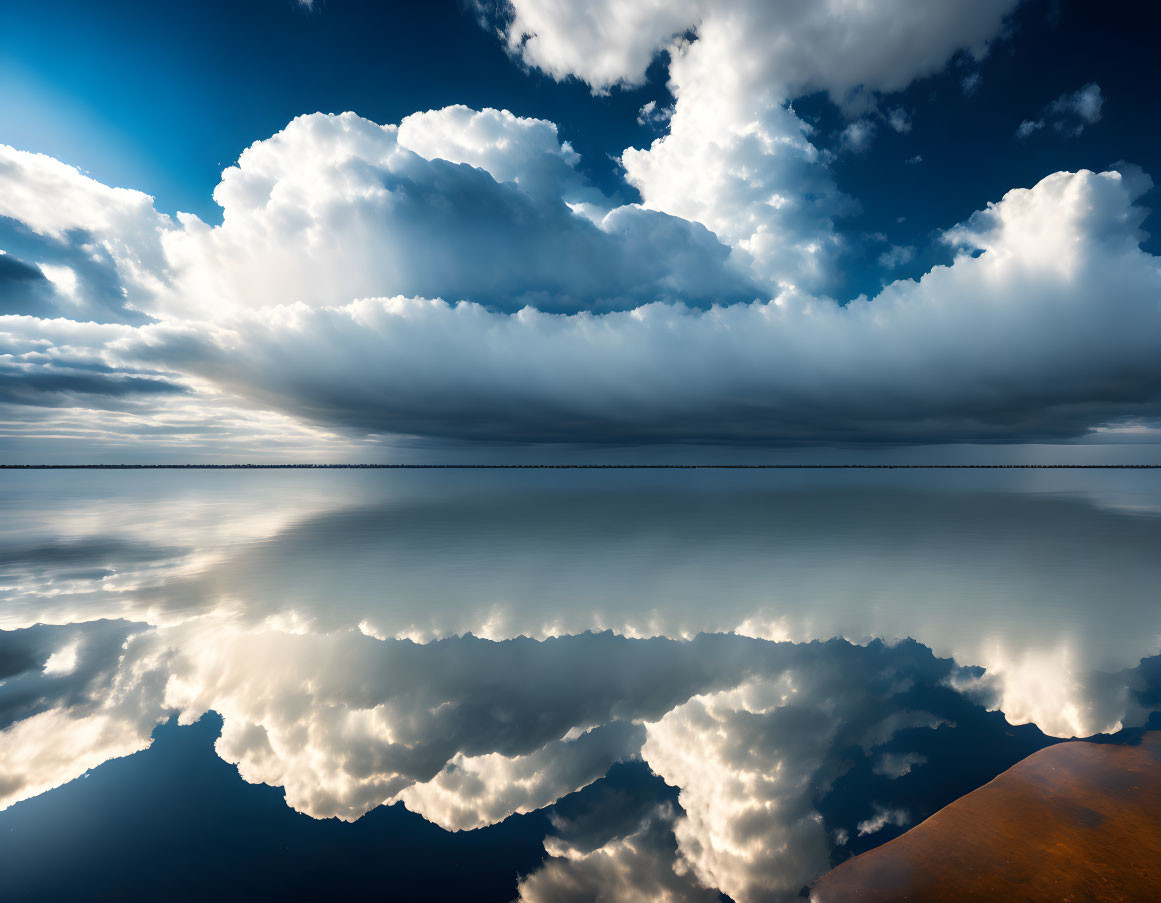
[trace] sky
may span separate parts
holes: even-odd
[[[643,461],[677,446],[719,459],[931,448],[1125,446],[1150,459],[1161,414],[1161,248],[1149,210],[1156,201],[1160,13],[1146,4],[991,0],[934,4],[732,0],[394,3],[257,0],[141,4],[7,1],[0,6],[0,451],[10,463],[163,460],[399,461],[454,454],[480,460],[616,449]]]

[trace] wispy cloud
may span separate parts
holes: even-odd
[[[1035,119],[1024,120],[1019,126],[1016,133],[1019,138],[1024,139],[1046,127],[1051,127],[1054,131],[1073,137],[1079,136],[1087,127],[1100,121],[1102,108],[1105,100],[1098,85],[1093,82],[1074,92],[1062,95],[1045,107],[1040,117]]]

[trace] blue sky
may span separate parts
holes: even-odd
[[[367,3],[333,0],[309,10],[294,0],[215,0],[158,5],[146,11],[130,0],[95,5],[86,2],[10,3],[0,13],[6,40],[0,50],[5,144],[58,157],[113,185],[137,188],[155,196],[160,210],[193,212],[210,222],[221,218],[211,196],[223,170],[249,143],[268,137],[301,112],[355,112],[376,122],[395,122],[412,112],[455,104],[497,108],[552,121],[581,155],[581,170],[612,197],[638,201],[639,193],[625,182],[615,159],[623,147],[646,145],[658,131],[637,121],[643,103],[669,103],[663,64],[653,65],[646,85],[596,96],[576,78],[563,83],[515,64],[461,0],[414,3]],[[1151,50],[1161,32],[1161,12],[1142,3],[1103,5],[1035,0],[1018,7],[1004,37],[978,65],[961,53],[944,70],[892,96],[892,104],[909,112],[910,131],[902,135],[880,124],[864,152],[840,153],[833,166],[837,182],[861,207],[845,224],[849,233],[881,233],[920,252],[903,274],[918,275],[950,255],[931,244],[931,234],[961,220],[1014,185],[1030,185],[1054,170],[1100,169],[1124,159],[1155,173],[1161,171],[1154,86],[1161,83],[1161,60]],[[1015,128],[1057,96],[1096,82],[1106,97],[1099,124],[1077,136],[1043,135],[1020,141]],[[822,145],[840,150],[847,119],[822,93],[793,100],[809,121],[817,123]],[[874,292],[884,275],[870,258],[853,267],[850,288]],[[1158,237],[1145,245],[1156,253]]]
[[[608,0],[569,14],[535,0],[515,4],[216,1],[200,3],[6,3],[0,11],[0,142],[14,148],[11,200],[0,212],[0,312],[107,325],[66,344],[57,326],[10,322],[0,372],[11,427],[2,442],[156,447],[161,434],[225,448],[349,449],[405,436],[475,442],[701,442],[754,445],[1072,440],[1087,435],[1151,436],[1157,385],[1142,347],[1140,365],[1125,366],[1124,336],[1151,333],[1159,242],[1148,216],[1161,163],[1156,126],[1160,12],[1145,5],[1005,0],[919,12],[887,0],[854,19],[837,8],[816,20],[796,1],[769,8],[739,0],[687,0],[635,19],[634,4]],[[327,182],[301,161],[340,154],[349,124],[326,136],[304,125],[279,144],[272,137],[300,114],[349,112],[383,126],[450,107],[504,112],[500,120],[447,113],[414,120],[399,149],[426,161],[387,164],[391,212],[356,210],[358,200],[322,193],[276,215],[237,193],[232,229],[213,193],[247,146],[261,147],[285,185]],[[481,304],[494,319],[420,323],[416,312],[372,326],[352,313],[308,331],[336,342],[291,348],[280,324],[241,325],[255,310],[300,303],[317,310],[392,296]],[[1032,260],[1012,239],[1021,207],[972,215],[1050,177],[1088,169],[1114,179],[1039,186],[1038,223],[1072,222],[1063,244],[1088,254],[1066,284],[1029,286],[1004,260]],[[1017,323],[984,318],[974,357],[951,363],[937,348],[886,373],[957,319],[919,325],[916,311],[937,304],[963,313],[984,285],[990,297],[1044,295]],[[862,297],[877,308],[836,318],[829,336],[786,323],[749,347],[712,345],[706,322],[679,313],[724,305],[737,335],[754,336],[742,304],[805,312]],[[313,382],[279,372],[277,361],[300,355],[318,361],[358,346],[367,364],[340,379],[328,363]],[[1126,240],[1137,250],[1115,307],[1102,299],[1101,274],[1126,266],[1101,254]],[[516,367],[507,351],[468,363],[460,344],[483,332],[535,355]],[[154,201],[111,223],[103,185],[142,191]],[[616,339],[594,340],[583,320],[505,321],[523,307],[572,318],[591,311]],[[94,180],[65,187],[29,151],[74,166]],[[838,387],[875,370],[873,402],[849,404]],[[320,232],[331,238],[296,256],[304,270],[293,277],[280,251]],[[617,317],[652,302],[650,327],[633,337]],[[314,216],[313,231],[275,236],[273,228]],[[1105,362],[1078,378],[1068,356],[1094,356]],[[951,266],[951,286],[938,270],[982,249],[988,262]],[[497,376],[480,408],[478,367]],[[392,343],[430,352],[404,364]],[[209,323],[235,323],[228,349]],[[1061,307],[1066,325],[1031,334]],[[1069,211],[1046,209],[1077,192],[1086,198]],[[755,364],[721,378],[717,360]],[[891,315],[886,339],[863,323]],[[174,214],[191,213],[212,230],[203,234]],[[681,375],[682,361],[700,360],[707,373]],[[386,383],[373,390],[357,380],[379,370]],[[684,350],[661,339],[687,330]],[[544,184],[532,192],[529,153]],[[866,349],[843,365],[837,348]],[[604,373],[635,389],[602,387]],[[914,385],[940,384],[919,400]],[[464,359],[462,372],[435,362]],[[1098,223],[1080,209],[1107,211]]]
[[[63,158],[111,184],[138,187],[156,196],[161,210],[190,210],[209,220],[221,217],[210,196],[222,172],[248,144],[270,136],[301,112],[355,112],[377,122],[395,122],[412,112],[460,103],[476,108],[491,106],[560,123],[562,135],[582,152],[586,170],[608,191],[626,190],[606,154],[649,138],[650,130],[636,124],[638,107],[663,90],[662,72],[652,87],[595,98],[582,82],[560,83],[542,75],[522,71],[458,0],[406,3],[327,2],[310,11],[294,0],[216,0],[162,4],[147,9],[129,0],[96,5],[80,2],[5,5],[0,17],[6,39],[0,51],[5,108],[17,111],[6,118],[4,142]]]

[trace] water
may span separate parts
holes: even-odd
[[[96,871],[115,862],[151,882],[153,866],[118,859],[163,837],[187,858],[225,855],[189,825],[251,819],[232,877],[240,888],[265,860],[255,836],[296,838],[295,864],[267,864],[301,890],[308,862],[352,893],[369,874],[351,850],[367,844],[408,894],[450,892],[458,879],[479,899],[644,898],[794,900],[802,887],[845,856],[879,844],[1053,739],[1143,725],[1158,704],[1161,640],[1161,473],[1150,471],[261,471],[4,472],[0,482],[0,797],[13,838],[0,860],[10,888],[68,894],[31,865],[50,855],[92,855],[93,838],[68,840],[78,814],[96,808],[137,826],[89,864]],[[178,803],[183,809],[145,831],[142,796],[189,793],[193,773],[226,804],[200,815],[208,789]],[[450,858],[471,866],[428,869],[412,888],[408,867]],[[165,779],[166,761],[198,762]],[[195,882],[171,895],[210,893]]]

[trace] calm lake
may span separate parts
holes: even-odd
[[[1140,728],[1161,704],[1161,471],[1039,470],[982,471],[152,470],[0,472],[0,895],[8,899],[283,897],[287,892],[510,901],[589,899],[790,900],[835,863],[890,839],[1055,739]]]

